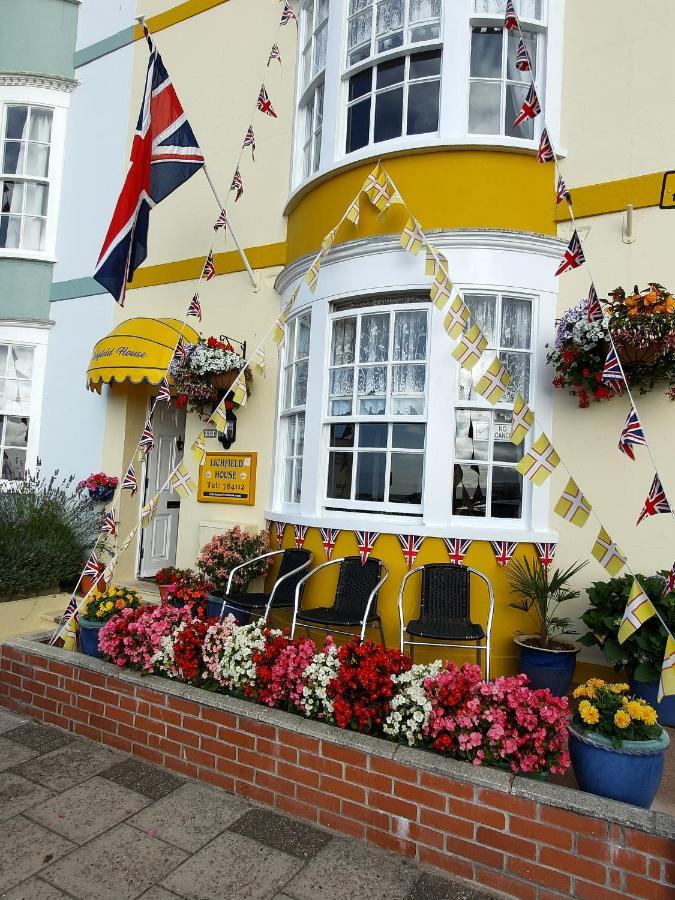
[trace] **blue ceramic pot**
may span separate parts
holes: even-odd
[[[581,790],[648,809],[655,798],[663,773],[665,752],[670,742],[667,732],[662,730],[661,739],[648,741],[624,741],[621,749],[615,749],[609,739],[597,734],[586,732],[582,735],[569,725],[569,749],[574,773]]]
[[[524,641],[534,636],[522,635],[513,639],[519,649],[519,671],[527,675],[530,681],[530,686],[535,689],[542,688],[548,688],[558,696],[563,696],[569,693],[574,673],[576,662],[576,656],[580,649],[571,644],[569,650],[548,650],[529,645]]]
[[[660,703],[657,699],[658,687],[659,683],[658,679],[650,682],[641,682],[631,678],[630,683],[631,693],[638,697],[643,699],[656,710],[660,726],[675,727],[675,695],[664,697]]]
[[[114,488],[110,487],[99,486],[99,487],[89,490],[90,499],[96,502],[100,502],[104,503],[110,501],[114,495]]]
[[[207,618],[220,617],[222,612],[223,619],[230,613],[234,616],[239,625],[247,625],[250,619],[250,613],[231,606],[224,602],[222,594],[218,593],[212,593],[208,595],[207,604]]]
[[[94,657],[100,657],[98,644],[99,634],[100,630],[105,623],[91,621],[81,617],[78,618],[80,648],[82,653]]]

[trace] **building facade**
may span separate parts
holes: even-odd
[[[248,404],[239,411],[235,451],[258,456],[255,504],[248,506],[204,502],[167,493],[164,514],[142,532],[118,563],[117,579],[151,576],[163,563],[192,564],[207,538],[233,524],[259,529],[267,521],[285,523],[284,546],[293,544],[293,526],[307,529],[304,541],[318,563],[326,558],[320,529],[336,529],[335,557],[358,552],[357,531],[377,533],[373,551],[390,570],[379,601],[388,644],[398,643],[397,593],[406,568],[399,535],[423,538],[416,563],[447,561],[449,540],[470,541],[464,562],[489,577],[496,592],[492,655],[496,672],[514,668],[513,634],[529,625],[509,604],[508,570],[498,564],[491,542],[515,542],[517,556],[532,554],[535,542],[559,543],[559,562],[589,557],[595,532],[570,526],[551,513],[566,480],[558,470],[543,487],[534,487],[515,470],[529,443],[516,447],[510,439],[514,395],[522,394],[618,542],[641,572],[671,566],[672,540],[659,516],[635,530],[634,522],[651,479],[647,462],[630,463],[615,450],[625,412],[622,400],[580,411],[571,397],[553,391],[545,354],[559,314],[589,292],[585,268],[556,279],[554,273],[572,229],[555,197],[553,166],[536,162],[543,117],[515,130],[512,123],[527,93],[530,76],[514,67],[517,38],[503,28],[505,0],[302,0],[289,27],[279,28],[276,4],[190,1],[170,9],[166,0],[152,0],[142,7],[221,195],[226,195],[238,160],[245,194],[227,210],[256,275],[253,289],[232,241],[215,245],[216,278],[201,287],[202,335],[227,336],[255,348],[298,288],[280,349],[267,342],[265,377],[256,377]],[[632,47],[628,5],[599,0],[590,12],[580,0],[522,0],[517,5],[550,138],[559,151],[601,298],[619,283],[675,282],[669,247],[675,222],[657,203],[673,125],[659,118],[659,141],[645,141],[655,109],[644,101],[639,74],[622,61]],[[97,340],[147,339],[141,319],[182,321],[211,240],[218,207],[204,177],[196,176],[152,212],[147,263],[137,272],[121,310],[89,280],[123,175],[147,62],[147,51],[131,3],[97,14],[89,45],[78,41],[78,101],[68,139],[71,187],[63,209],[64,276],[53,288],[52,319],[83,323],[91,342],[79,341],[80,365]],[[90,362],[90,377],[101,390],[86,397],[81,380],[65,392],[92,411],[91,445],[77,459],[120,475],[131,458],[159,379],[108,372],[99,381]],[[430,301],[424,254],[406,254],[398,239],[411,214],[448,261],[448,272],[489,340],[478,367],[464,370],[453,359],[441,312]],[[139,494],[121,500],[122,532],[137,522],[140,508],[205,425],[197,416],[172,408],[157,421],[166,448],[145,460]],[[665,477],[675,478],[669,447],[673,407],[656,390],[641,402],[641,412]],[[343,215],[378,161],[404,200],[381,214],[362,196],[357,227]],[[506,363],[514,381],[500,403],[492,406],[476,390],[477,379],[496,356]],[[255,162],[242,145],[263,76],[277,119],[255,114]],[[317,289],[310,293],[303,279],[322,242],[340,221],[334,244],[322,263]],[[312,581],[307,602],[323,602],[332,580],[322,574]],[[657,5],[639,16],[644,39],[656,40]],[[629,202],[638,210],[635,241],[621,227]],[[486,620],[487,596],[475,595],[475,618]],[[635,127],[625,121],[625,103],[644,117]],[[579,587],[605,574],[585,569]],[[115,115],[95,119],[103,98]],[[282,61],[266,60],[277,39]],[[88,172],[91,191],[74,190]],[[615,80],[609,100],[606,73]]]

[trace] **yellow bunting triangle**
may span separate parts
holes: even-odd
[[[275,320],[272,331],[272,338],[275,344],[280,344],[284,338],[286,329],[285,326],[285,320],[286,318],[283,311],[280,316]]]
[[[393,192],[390,187],[390,183],[388,177],[382,172],[367,189],[364,184],[364,190],[370,201],[378,210],[381,214],[389,205]]]
[[[356,226],[358,226],[360,217],[359,197],[353,200],[345,215],[345,218],[352,222]]]
[[[643,590],[639,582],[634,577],[631,589],[618,633],[618,642],[622,643],[640,628],[640,626],[656,613],[654,606]]]
[[[492,404],[496,404],[504,395],[507,388],[511,382],[511,378],[503,363],[496,357],[485,372],[478,381],[476,385],[476,391]]]
[[[444,327],[446,331],[452,339],[457,339],[464,330],[468,322],[469,316],[469,311],[459,294],[451,303],[444,319]]]
[[[309,286],[310,292],[315,293],[318,283],[320,266],[323,255],[323,251],[321,251],[315,258],[308,270],[303,281]]]
[[[448,270],[447,258],[443,254],[431,247],[427,247],[425,262],[425,275],[430,276],[436,276],[438,272],[438,269],[444,267],[446,274]]]
[[[362,187],[361,192],[367,194],[377,183],[380,176],[380,165],[379,161],[370,173],[369,173],[364,182]]]
[[[143,507],[141,511],[141,527],[146,528],[152,521],[156,514],[161,494],[157,493]],[[128,537],[120,549],[120,552],[127,547],[133,538],[133,531]]]
[[[323,251],[326,253],[331,249],[336,239],[337,229],[333,228],[324,238],[321,245]]]
[[[671,696],[675,694],[675,639],[669,635],[667,639],[665,652],[657,696],[657,701],[660,703],[664,696]]]
[[[457,360],[462,367],[466,369],[472,369],[481,357],[488,345],[487,341],[477,324],[473,324],[467,332],[463,333],[459,342],[452,352],[453,357]]]
[[[263,346],[259,346],[255,351],[252,367],[255,374],[259,375],[263,375],[265,370],[266,360],[265,351]]]
[[[191,453],[196,463],[202,465],[206,454],[206,445],[204,432],[202,430],[191,445]]]
[[[417,224],[411,216],[405,226],[401,234],[400,241],[401,247],[408,252],[414,255],[418,253],[422,246],[422,241],[420,232]]]
[[[592,554],[597,561],[604,567],[609,574],[613,577],[624,567],[626,560],[616,543],[612,539],[603,527],[601,527],[592,550]]]
[[[168,480],[170,487],[184,497],[191,496],[196,488],[196,484],[190,474],[182,461],[173,471]]]
[[[226,426],[225,403],[224,398],[214,410],[208,421],[214,424],[219,432],[224,432]]]
[[[515,446],[520,445],[531,428],[534,422],[534,414],[520,393],[517,393],[514,399],[514,403],[512,421],[511,441]]]
[[[450,299],[453,288],[453,284],[447,276],[443,272],[439,266],[430,290],[430,297],[435,306],[440,310],[444,309]]]
[[[242,407],[246,406],[248,399],[248,393],[244,374],[239,374],[231,389],[232,401],[239,406]]]
[[[535,484],[541,486],[560,463],[560,458],[546,435],[542,433],[518,464],[516,470]]]
[[[583,527],[588,520],[592,507],[574,480],[570,477],[565,488],[555,506],[554,511],[562,518],[578,527]]]

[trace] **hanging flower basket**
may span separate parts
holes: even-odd
[[[615,345],[622,363],[629,366],[634,365],[652,365],[664,352],[663,347],[653,344],[648,344],[644,346],[640,346],[627,340],[615,339]]]
[[[220,393],[223,393],[230,389],[240,371],[239,369],[233,369],[233,370],[209,374],[209,382],[214,389]]]
[[[207,420],[226,392],[231,388],[244,365],[245,361],[229,342],[224,342],[212,336],[207,338],[200,337],[198,342],[186,348],[185,355],[181,362],[172,362],[171,373],[177,393],[176,404],[178,408],[186,408],[191,412],[196,412],[203,420]],[[253,380],[251,372],[247,368],[245,375],[247,389],[249,391]]]

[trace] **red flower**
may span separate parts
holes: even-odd
[[[584,377],[588,377],[590,375],[590,371],[588,368],[584,368],[582,371],[582,373]]]
[[[187,403],[187,395],[183,394],[179,394],[176,399],[176,408],[184,408]]]
[[[578,404],[580,408],[588,408],[590,404],[589,401],[587,392],[583,390],[580,390],[577,395],[579,399],[579,404]]]
[[[593,395],[596,400],[608,399],[611,397],[611,393],[609,389],[604,385],[598,385],[593,391]]]

